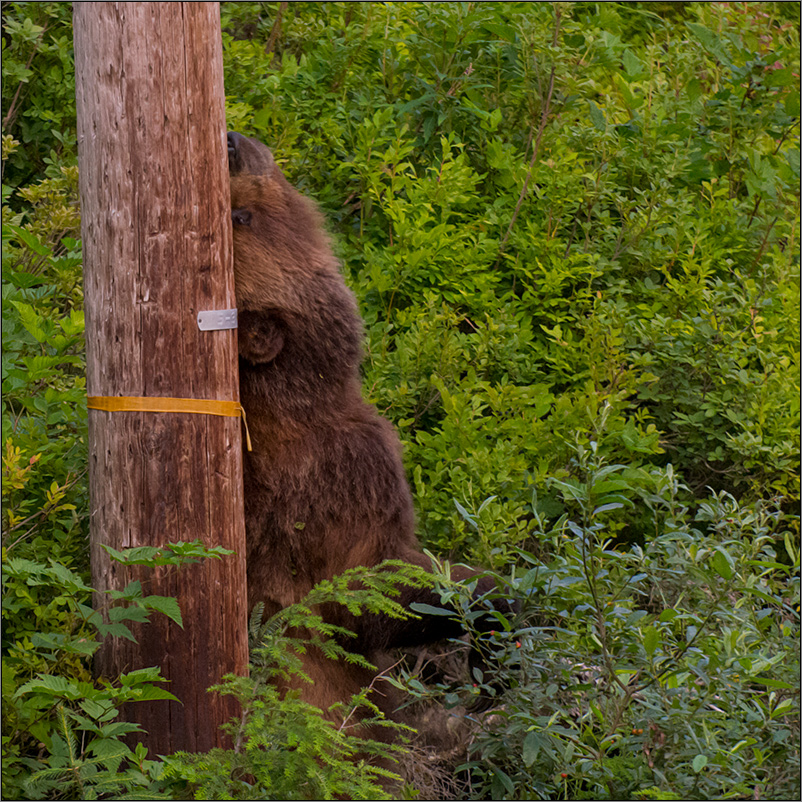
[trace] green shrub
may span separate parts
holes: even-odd
[[[141,729],[138,725],[116,720],[123,702],[176,698],[153,683],[164,682],[156,666],[124,673],[113,683],[106,679],[92,680],[87,664],[107,636],[133,638],[126,621],[146,622],[151,611],[161,612],[182,625],[181,613],[174,599],[144,594],[140,582],[131,582],[123,591],[106,591],[110,598],[108,623],[90,606],[91,588],[76,574],[51,557],[47,563],[13,556],[3,562],[3,587],[4,639],[3,650],[3,794],[11,798],[50,798],[54,795],[89,799],[135,787],[153,785],[156,764],[145,761],[146,749],[131,750],[120,738]],[[162,549],[140,548],[110,553],[112,558],[123,563],[135,558],[140,564],[180,565],[229,553],[220,548],[206,549],[197,542],[169,544]],[[18,623],[32,609],[37,617],[23,628]]]
[[[77,160],[76,143],[74,63],[71,31],[72,10],[69,5],[57,2],[41,3],[6,3],[2,10],[2,87],[3,133],[14,136],[24,146],[13,154],[3,169],[3,182],[13,187],[25,187],[43,175],[58,179],[61,164],[75,165]],[[16,209],[21,207],[17,198],[11,202]]]
[[[402,742],[408,728],[386,719],[364,690],[345,703],[336,703],[330,710],[338,713],[342,723],[337,727],[322,711],[300,699],[298,689],[281,694],[275,684],[276,679],[310,681],[303,671],[302,654],[317,648],[330,659],[370,666],[363,656],[348,651],[340,642],[353,633],[325,623],[316,611],[321,604],[345,604],[354,615],[369,612],[404,618],[410,614],[393,601],[400,585],[430,585],[432,579],[419,568],[390,560],[374,569],[357,568],[318,584],[302,602],[286,608],[262,623],[263,605],[256,605],[251,616],[251,658],[250,677],[229,676],[213,691],[236,696],[242,707],[242,715],[226,726],[235,748],[200,754],[179,753],[165,759],[164,779],[172,782],[176,792],[188,790],[198,799],[388,799],[390,789],[401,789],[401,778],[390,768],[404,751],[402,743],[385,743],[370,736],[377,727],[391,729]]]
[[[147,759],[147,749],[140,743],[132,749],[123,737],[141,731],[141,726],[118,720],[121,703],[176,698],[155,683],[164,682],[157,667],[122,673],[116,682],[92,679],[85,665],[107,636],[133,638],[126,621],[145,622],[154,609],[183,625],[177,602],[169,597],[144,596],[140,582],[133,582],[123,591],[107,591],[112,600],[107,624],[88,604],[91,587],[52,559],[48,565],[17,558],[5,564],[3,598],[13,601],[4,612],[13,615],[32,603],[25,589],[43,587],[56,597],[36,633],[12,642],[3,658],[3,795],[12,798],[69,798],[94,799],[111,794],[116,798],[159,799],[185,796],[188,789],[199,798],[297,799],[388,798],[383,782],[400,787],[400,778],[387,767],[404,748],[370,739],[367,727],[405,728],[386,720],[364,690],[346,704],[338,703],[344,723],[338,728],[320,710],[300,700],[297,691],[282,694],[272,680],[298,675],[304,681],[301,656],[312,647],[331,657],[370,666],[362,656],[348,651],[338,641],[351,633],[325,623],[314,610],[321,604],[342,603],[356,614],[366,611],[400,617],[408,615],[393,599],[400,585],[431,584],[427,574],[418,568],[390,562],[373,569],[358,568],[319,584],[301,603],[285,608],[262,624],[262,605],[255,607],[251,622],[251,676],[231,677],[208,691],[235,695],[242,707],[242,715],[224,727],[232,734],[233,750],[213,749],[207,754],[178,753],[161,761]],[[230,552],[218,547],[207,549],[197,542],[108,551],[112,559],[123,564],[179,566],[209,557],[219,558]]]
[[[655,13],[648,4],[509,5],[373,7],[310,6],[306,13],[284,14],[270,54],[258,34],[274,27],[276,7],[224,7],[229,123],[270,142],[290,179],[320,200],[336,231],[347,274],[361,302],[368,333],[366,391],[402,430],[410,473],[415,472],[421,534],[432,548],[485,556],[453,511],[450,499],[476,504],[507,485],[524,488],[527,473],[562,475],[573,431],[589,431],[602,402],[610,402],[616,414],[603,445],[609,457],[660,468],[670,460],[697,493],[709,485],[749,500],[782,496],[789,512],[798,498],[798,217],[798,32],[781,6],[724,7],[689,4]],[[499,494],[507,518],[520,519],[521,500],[505,491]]]
[[[562,515],[552,523],[539,514],[536,496],[531,504],[540,555],[520,550],[521,567],[507,583],[508,592],[520,598],[528,624],[520,628],[503,618],[485,649],[489,670],[475,674],[462,688],[439,686],[427,690],[412,676],[406,682],[414,696],[441,697],[448,706],[481,693],[496,696],[501,678],[511,684],[491,714],[476,719],[468,764],[471,798],[518,799],[709,799],[758,797],[790,799],[799,796],[798,739],[799,709],[799,556],[786,522],[776,506],[762,501],[745,508],[724,491],[708,498],[693,517],[679,500],[684,491],[670,466],[651,472],[649,485],[629,482],[624,465],[606,464],[596,443],[575,449],[576,479],[548,483],[577,516]],[[620,508],[635,499],[649,509],[653,531],[647,547],[612,548],[610,520]],[[470,626],[471,599],[462,591],[463,620]]]

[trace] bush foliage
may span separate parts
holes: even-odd
[[[799,798],[799,29],[795,6],[781,3],[577,3],[223,3],[223,42],[229,127],[267,142],[290,180],[321,203],[366,324],[364,393],[401,432],[422,544],[436,553],[494,568],[527,612],[520,620],[500,620],[498,634],[483,646],[507,690],[480,673],[462,687],[429,686],[407,676],[410,693],[452,705],[480,691],[499,695],[496,713],[478,717],[460,785],[470,798]],[[3,22],[3,796],[27,798],[211,795],[287,794],[284,772],[323,767],[306,794],[369,796],[377,787],[347,768],[358,747],[293,699],[281,700],[258,678],[225,686],[257,711],[243,738],[255,751],[159,761],[119,739],[132,726],[116,719],[118,705],[133,686],[159,694],[158,675],[92,680],[88,659],[105,633],[92,617],[89,602],[83,319],[71,16],[69,3],[4,3]],[[263,753],[260,740],[295,726],[316,744],[311,754]],[[171,605],[132,591],[124,609],[178,614]],[[463,592],[442,575],[443,595],[456,601]]]

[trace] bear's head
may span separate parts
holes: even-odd
[[[354,298],[341,276],[326,233],[324,219],[313,201],[303,196],[287,181],[267,147],[257,140],[230,131],[228,138],[234,253],[235,289],[240,322],[239,343],[240,355],[251,363],[276,362],[297,374],[304,370],[312,377],[324,378],[348,365],[349,375],[361,358],[361,323]]]
[[[304,291],[322,275],[338,275],[336,263],[332,256],[322,217],[313,202],[303,196],[289,184],[274,160],[271,151],[261,142],[232,132],[228,134],[228,142],[234,247],[235,284],[238,308],[247,310],[278,309],[292,313],[302,313],[310,307]]]

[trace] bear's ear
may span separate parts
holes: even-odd
[[[245,310],[238,313],[238,350],[241,357],[252,363],[265,363],[273,361],[284,346],[284,326],[279,318],[268,312],[257,312]]]
[[[252,219],[252,214],[250,210],[246,208],[241,208],[237,209],[233,209],[231,214],[232,218],[232,223],[235,225],[246,226],[250,226]]]

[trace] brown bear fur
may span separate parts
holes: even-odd
[[[318,208],[287,182],[265,145],[232,132],[229,137],[235,280],[239,319],[240,389],[254,450],[244,453],[244,479],[249,609],[263,601],[268,615],[303,598],[316,583],[356,566],[373,566],[388,558],[399,559],[430,569],[430,560],[421,553],[414,532],[413,504],[402,463],[400,441],[392,426],[362,399],[359,369],[362,353],[362,326],[354,296],[343,281]],[[328,611],[329,616],[357,633],[357,642],[346,644],[376,662],[387,649],[419,645],[461,634],[457,623],[441,615],[403,622]],[[309,655],[305,667],[315,682],[304,690],[304,697],[324,710],[370,683],[375,673]],[[404,590],[401,602],[420,601],[440,607],[440,597],[427,590]],[[495,586],[487,579],[480,579],[480,593]],[[389,713],[395,703],[389,698],[379,705]],[[458,579],[473,573],[454,571]]]

